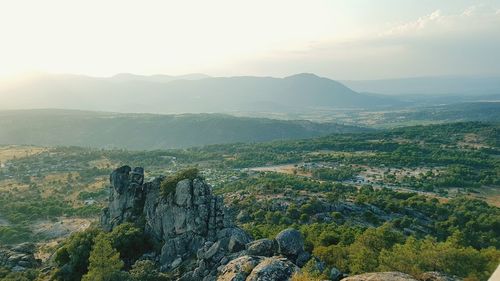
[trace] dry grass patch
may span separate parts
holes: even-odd
[[[4,147],[0,147],[0,162],[5,162],[12,159],[26,157],[37,154],[47,151],[47,149],[45,148],[40,147],[22,146],[8,146]]]

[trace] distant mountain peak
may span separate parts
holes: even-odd
[[[313,73],[299,73],[289,76],[288,76],[283,79],[315,79],[322,78]]]
[[[169,82],[177,80],[198,80],[208,78],[210,78],[210,76],[204,74],[198,73],[189,74],[181,75],[176,76],[163,74],[145,75],[141,75],[129,73],[119,73],[109,78],[115,81],[127,82],[132,81],[153,82],[157,82],[162,83]]]

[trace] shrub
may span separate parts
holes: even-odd
[[[321,279],[313,276],[311,276],[311,274],[303,272],[296,272],[298,273],[294,273],[291,279],[291,281],[321,281]]]
[[[84,231],[72,234],[64,243],[64,245],[55,253],[55,261],[57,268],[54,275],[53,280],[64,281],[68,281],[81,280],[81,276],[88,272],[88,261],[94,241],[96,236],[101,233],[101,230],[95,228],[91,228]]]
[[[185,179],[189,179],[192,180],[198,177],[199,177],[199,171],[197,168],[193,167],[192,168],[188,168],[184,170],[180,171],[175,174],[168,177],[163,180],[161,184],[160,190],[163,197],[167,197],[170,194],[175,193],[176,186],[178,182]]]
[[[116,227],[107,235],[111,242],[113,248],[117,250],[120,254],[120,258],[125,262],[125,267],[127,268],[138,258],[145,252],[149,250],[151,247],[149,239],[145,236],[142,230],[131,223],[123,223]]]

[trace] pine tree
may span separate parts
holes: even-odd
[[[87,274],[83,276],[82,281],[109,281],[115,279],[121,272],[119,271],[123,268],[124,264],[120,259],[119,254],[114,248],[112,248],[111,243],[107,238],[105,234],[99,234],[96,238],[89,259],[89,269]]]

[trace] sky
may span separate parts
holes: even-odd
[[[256,75],[281,77],[297,73],[309,72],[339,80],[377,79],[405,77],[450,75],[465,76],[500,76],[500,0],[376,0],[327,0],[287,1],[275,0],[199,0],[141,0],[136,1],[118,0],[0,0],[0,76],[10,76],[34,72],[82,74],[92,76],[109,76],[120,73],[179,75],[189,73],[203,73],[214,76]]]

